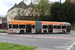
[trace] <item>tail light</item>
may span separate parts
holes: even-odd
[[[7,29],[8,31],[8,27],[7,25]]]

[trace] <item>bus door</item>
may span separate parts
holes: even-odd
[[[26,32],[30,32],[31,34],[31,25],[26,25]]]
[[[48,29],[49,33],[52,33],[53,31],[53,26],[51,25],[50,24]]]

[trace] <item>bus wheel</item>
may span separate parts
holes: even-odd
[[[43,33],[46,34],[47,34],[47,31],[45,29]]]
[[[62,33],[64,34],[65,32],[63,29]]]
[[[24,34],[24,31],[22,30],[19,32],[22,34]]]

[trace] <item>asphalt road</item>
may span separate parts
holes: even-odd
[[[47,48],[50,50],[75,50],[75,31],[71,31],[71,33],[69,34],[10,34],[4,33],[0,33],[0,42],[6,42],[10,43],[19,44],[30,46],[34,46],[38,47]]]

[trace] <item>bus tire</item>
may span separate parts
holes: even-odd
[[[64,35],[65,31],[65,30],[63,30],[62,32]]]
[[[24,31],[22,30],[21,29],[20,34],[24,34]]]
[[[47,34],[47,31],[45,29],[43,33],[46,34]]]

